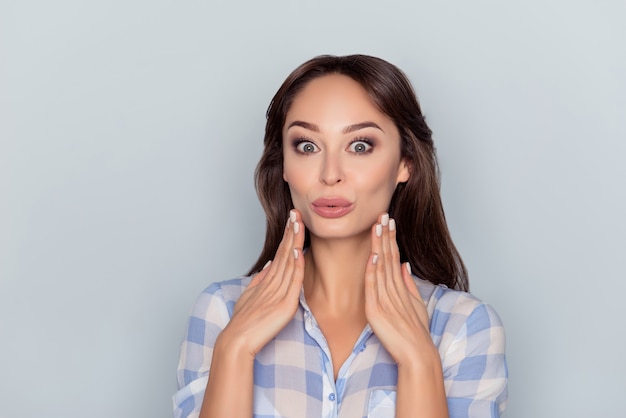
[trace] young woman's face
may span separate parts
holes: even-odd
[[[379,111],[361,85],[347,76],[334,74],[317,78],[308,83],[295,98],[287,114],[283,132],[283,150],[284,156],[283,177],[289,186],[294,207],[301,212],[303,221],[312,235],[322,238],[345,238],[369,232],[370,228],[377,220],[379,214],[388,210],[391,198],[398,183],[408,181],[410,171],[400,155],[400,135],[393,121]]]

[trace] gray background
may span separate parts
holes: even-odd
[[[302,61],[321,53],[343,54],[358,52],[381,56],[405,70],[415,86],[439,148],[444,202],[452,234],[469,269],[473,292],[496,307],[507,327],[511,398],[505,417],[624,417],[626,396],[624,270],[626,194],[625,190],[626,116],[626,7],[624,1],[387,1],[169,1],[0,1],[0,417],[169,417],[179,345],[192,301],[210,282],[243,274],[257,257],[264,233],[264,218],[253,188],[252,174],[260,153],[266,105],[285,76]]]

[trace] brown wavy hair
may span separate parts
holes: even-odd
[[[466,269],[449,233],[440,196],[439,172],[431,129],[427,126],[411,83],[399,68],[382,59],[364,55],[334,56],[325,55],[316,57],[299,66],[285,80],[273,98],[266,113],[267,118],[264,141],[264,150],[255,172],[255,184],[258,196],[266,214],[266,237],[262,252],[248,274],[260,271],[267,261],[273,258],[281,240],[289,212],[293,206],[288,185],[283,179],[283,164],[282,131],[288,110],[297,94],[312,80],[325,75],[340,74],[347,76],[358,82],[367,92],[378,109],[395,123],[400,133],[401,141],[401,157],[409,164],[411,176],[407,182],[398,184],[391,200],[388,212],[398,223],[397,236],[401,260],[410,262],[413,272],[418,276],[435,284],[443,284],[450,288],[467,291],[469,287]]]

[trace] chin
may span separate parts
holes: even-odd
[[[335,219],[331,220],[325,220],[321,222],[316,222],[306,225],[310,234],[320,239],[342,239],[351,238],[365,234],[369,234],[370,230],[370,226],[363,228],[357,228],[353,225],[350,225],[345,222],[339,222]]]

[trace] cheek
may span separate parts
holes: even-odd
[[[301,202],[304,200],[304,196],[301,191],[301,190],[296,187],[294,187],[293,183],[289,183],[289,188],[292,201],[295,208],[301,210],[300,206],[302,206]]]
[[[310,220],[308,202],[305,193],[300,189],[296,187],[291,183],[289,183],[289,187],[291,200],[293,208],[299,211],[304,225],[307,229],[311,226]]]
[[[288,176],[289,170],[289,165],[287,161],[286,161],[283,156],[283,164],[282,175],[283,179],[285,182],[289,182],[288,178],[290,177]]]
[[[305,194],[307,189],[306,184],[306,176],[304,176],[301,170],[295,170],[291,168],[288,164],[285,164],[283,172],[283,177],[284,181],[288,183],[289,188],[292,201],[294,208],[302,211],[304,203]]]
[[[292,155],[287,155],[283,154],[282,176],[284,181],[288,183],[298,183],[301,179],[303,175],[303,171],[302,164],[295,160]]]
[[[388,167],[383,167],[377,170],[371,170],[363,180],[363,184],[364,188],[374,201],[373,203],[379,210],[387,210],[396,187],[396,177],[397,173],[393,170],[389,170]]]
[[[295,170],[292,164],[285,162],[283,165],[283,180],[289,184],[289,186],[293,194],[293,187],[297,186],[299,178],[298,174],[298,170]]]

